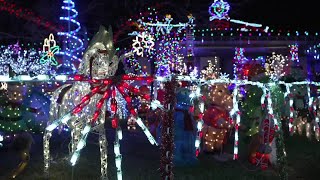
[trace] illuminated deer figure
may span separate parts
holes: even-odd
[[[127,56],[127,54],[119,58],[115,54],[115,50],[113,46],[111,28],[107,31],[101,26],[98,33],[94,36],[88,48],[85,53],[79,68],[79,75],[75,76],[76,82],[72,84],[66,84],[57,89],[53,94],[52,99],[52,104],[50,110],[50,115],[49,124],[44,135],[44,171],[48,175],[50,163],[49,141],[53,130],[59,126],[66,125],[71,129],[72,143],[72,155],[70,161],[74,166],[80,154],[81,149],[85,146],[87,137],[90,131],[95,131],[99,133],[99,139],[101,158],[101,179],[108,179],[107,174],[107,143],[104,125],[106,118],[107,102],[111,97],[111,105],[112,127],[117,130],[114,146],[114,150],[116,159],[117,173],[118,179],[122,179],[120,146],[119,142],[122,138],[122,132],[118,124],[117,111],[117,102],[115,98],[116,94],[120,93],[126,101],[129,110],[132,118],[136,119],[137,123],[143,130],[151,143],[157,145],[153,137],[137,115],[136,111],[131,104],[131,99],[128,94],[129,91],[139,94],[139,90],[122,80],[136,80],[125,75],[119,78],[115,76],[119,61]],[[149,99],[150,97],[140,94],[142,98]],[[147,80],[151,83],[151,78]]]

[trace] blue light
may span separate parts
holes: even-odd
[[[65,21],[68,23],[68,27],[65,32],[58,32],[57,35],[64,38],[63,39],[64,43],[65,41],[65,45],[61,51],[56,54],[60,55],[65,56],[71,59],[67,62],[63,62],[66,67],[71,67],[74,72],[76,68],[73,63],[70,62],[75,61],[81,62],[80,61],[82,60],[76,56],[80,53],[79,52],[83,50],[84,43],[83,43],[82,39],[81,39],[77,37],[77,33],[81,30],[81,25],[76,19],[78,15],[78,11],[76,10],[75,9],[75,3],[71,0],[63,0],[64,5],[60,9],[68,11],[68,16],[66,17],[59,17],[60,21]]]

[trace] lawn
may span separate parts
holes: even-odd
[[[243,141],[240,145],[240,159],[237,161],[219,162],[214,159],[212,154],[201,154],[199,157],[199,163],[192,167],[177,167],[174,169],[175,179],[180,180],[203,180],[212,179],[225,180],[229,179],[244,180],[258,180],[279,179],[276,170],[271,167],[265,171],[261,171],[260,168],[249,164],[246,158],[247,146]],[[99,147],[97,143],[97,135],[93,134],[89,135],[89,142],[83,150],[79,161],[77,165],[73,167],[68,163],[68,150],[69,134],[64,134],[60,135],[54,134],[51,143],[51,150],[53,159],[50,170],[50,179],[55,180],[95,180],[100,178],[100,170]],[[123,156],[123,160],[122,167],[124,180],[155,180],[160,179],[158,170],[159,166],[159,148],[151,145],[141,131],[130,132],[123,130],[124,137],[121,143],[121,152]],[[310,180],[317,179],[320,172],[320,143],[309,140],[305,137],[299,136],[293,136],[286,139],[286,149],[288,161],[288,166],[289,180]],[[20,180],[37,180],[46,179],[43,175],[42,135],[34,135],[35,143],[32,148],[31,153],[31,160],[25,171],[16,179]],[[0,178],[5,180],[7,175],[18,162],[16,155],[13,151],[2,149],[0,153],[1,158],[0,163]],[[108,158],[109,179],[112,180],[116,179],[116,172],[113,149],[114,131],[108,128],[108,139],[109,143],[108,150]],[[232,152],[232,146],[225,149],[228,153]]]

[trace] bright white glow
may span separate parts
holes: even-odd
[[[239,135],[237,130],[235,133],[235,141],[238,141],[239,139]]]
[[[62,120],[61,118],[61,123],[65,124],[70,120],[72,116],[71,113],[66,114],[68,115],[63,116]]]
[[[144,124],[141,119],[141,118],[138,117],[136,121],[139,126],[143,131],[147,137],[149,141],[152,145],[158,145],[156,141],[152,135],[149,130]]]
[[[132,43],[133,53],[135,53],[139,56],[143,57],[143,55],[146,48],[148,50],[146,51],[150,54],[152,49],[153,50],[155,49],[153,48],[155,44],[153,36],[151,34],[144,32],[140,33],[139,32],[135,39],[133,39],[133,45]]]
[[[118,157],[117,155],[115,162],[117,169],[121,168],[121,158],[122,160],[121,155],[119,155]]]
[[[152,110],[154,110],[158,108],[163,109],[163,105],[161,105],[160,101],[156,100],[152,100],[154,101],[151,101],[151,106]]]
[[[142,118],[137,118],[136,123],[137,121],[137,124],[141,127],[143,127],[144,124],[143,123],[141,119]]]
[[[7,84],[6,82],[1,82],[0,85],[0,90],[7,90],[8,85]]]
[[[262,27],[262,24],[251,23],[240,20],[230,19],[230,23],[231,22],[239,24],[242,24],[247,26],[258,27]]]
[[[33,79],[28,75],[20,75],[19,78],[21,81],[29,81]]]
[[[68,80],[68,76],[66,75],[58,75],[54,78],[58,81],[64,81]]]
[[[204,112],[204,103],[202,101],[200,104],[200,111],[203,112]]]
[[[0,81],[4,82],[11,81],[11,78],[8,76],[0,75]]]
[[[53,123],[46,127],[46,130],[49,131],[53,131],[60,123],[60,121],[54,121]]]
[[[198,121],[197,123],[197,127],[198,131],[201,131],[203,126],[203,121]]]
[[[38,75],[37,78],[38,80],[43,81],[49,80],[49,76],[47,75]]]
[[[197,149],[200,145],[200,140],[197,138],[195,142],[195,146]]]
[[[80,151],[82,148],[83,150],[83,148],[86,144],[85,140],[83,139],[81,139],[78,143],[77,147],[77,151]]]
[[[76,163],[79,157],[79,153],[74,153],[71,158],[70,161],[70,162],[73,167]]]
[[[3,136],[1,134],[0,137],[0,142],[4,140]]]
[[[122,140],[123,136],[122,131],[120,128],[117,130],[119,140]]]
[[[162,81],[166,81],[166,78],[161,76],[158,76],[156,77],[157,81],[164,82]]]
[[[82,132],[83,135],[87,135],[90,131],[91,130],[91,126],[90,125],[86,125]]]
[[[238,147],[235,147],[234,150],[234,154],[238,154]]]
[[[119,171],[117,173],[117,180],[122,180],[122,173],[123,172]]]
[[[116,156],[120,155],[120,145],[117,143],[115,143],[114,146],[114,152]]]

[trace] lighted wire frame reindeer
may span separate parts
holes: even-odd
[[[123,80],[145,80],[151,83],[152,78],[133,77],[125,76],[116,77],[115,75],[119,61],[129,55],[127,53],[119,58],[115,55],[115,51],[112,40],[113,40],[111,27],[107,32],[102,25],[97,33],[94,37],[85,53],[79,68],[79,75],[75,76],[76,82],[72,84],[66,84],[57,89],[53,94],[52,99],[52,104],[50,108],[50,115],[49,124],[46,129],[44,136],[44,171],[48,176],[50,163],[50,158],[49,143],[52,131],[57,127],[66,124],[71,130],[71,143],[72,155],[70,161],[74,166],[80,154],[81,149],[85,146],[87,137],[90,131],[97,131],[99,134],[99,138],[101,162],[101,179],[108,179],[107,174],[107,143],[104,125],[106,119],[107,103],[111,97],[111,105],[112,127],[117,130],[114,145],[114,150],[116,159],[117,175],[118,179],[122,179],[121,166],[121,158],[119,142],[122,138],[122,132],[118,124],[117,111],[117,102],[115,98],[116,94],[120,93],[126,101],[130,114],[130,118],[136,119],[137,124],[141,127],[151,144],[157,144],[154,138],[138,116],[136,110],[131,104],[131,99],[127,92],[132,92],[146,99],[150,99],[150,95],[144,95],[140,94],[138,89],[128,84]]]

